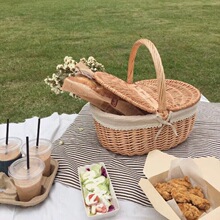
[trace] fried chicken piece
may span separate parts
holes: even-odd
[[[188,177],[186,175],[184,178],[180,178],[172,179],[167,182],[160,183],[156,183],[154,186],[156,189],[160,194],[166,201],[173,199],[177,202],[179,206],[188,220],[193,220],[198,218],[203,212],[207,211],[210,207],[210,203],[207,199],[206,200],[201,188],[197,186],[193,187]]]
[[[165,183],[156,183],[154,186],[156,189],[165,200],[167,201],[172,199],[171,193],[172,187],[169,183],[163,182]]]
[[[192,188],[192,186],[190,182],[188,177],[186,175],[184,178],[180,178],[172,179],[170,181],[162,183],[158,183],[154,185],[154,186],[163,198],[167,201],[172,199],[173,198],[171,194],[171,190],[177,189],[174,191],[174,195],[180,199],[182,201],[183,198],[179,198],[183,196],[182,194],[182,196],[178,194],[177,196],[176,193],[181,192],[187,191],[187,190]],[[188,199],[185,200],[188,201]]]
[[[190,199],[192,204],[196,206],[198,208],[202,210],[207,211],[210,207],[210,203],[207,199],[199,197],[199,196],[193,194],[189,194]]]
[[[202,198],[206,198],[205,197],[203,193],[201,188],[197,186],[189,190],[189,193],[192,194],[196,195]]]
[[[189,203],[178,203],[178,205],[180,209],[183,213],[187,220],[196,220],[200,217],[202,213],[200,212],[198,208]]]
[[[169,184],[171,185],[173,189],[178,189],[180,191],[185,192],[183,191],[188,191],[187,187],[183,186],[185,185],[180,185],[172,182],[172,183]]]
[[[167,182],[170,183],[173,187],[177,188],[177,187],[182,190],[182,191],[187,190],[192,188],[192,186],[190,182],[189,177],[185,176],[184,178],[178,178],[172,179],[169,181]]]
[[[173,199],[175,199],[176,202],[184,203],[186,202],[190,202],[190,198],[188,192],[186,191],[181,191],[177,188],[173,188],[171,191],[171,195]]]

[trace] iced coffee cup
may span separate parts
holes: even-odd
[[[21,150],[22,144],[22,140],[16,137],[9,137],[8,139],[8,143],[6,146],[6,138],[4,138],[0,139],[0,172],[4,172],[7,176],[8,174],[8,167],[16,160],[22,157]]]
[[[43,139],[41,138],[38,143],[38,147],[36,147],[36,139],[33,139],[29,141],[29,155],[32,157],[37,157],[44,161],[45,165],[45,168],[43,174],[45,176],[49,176],[50,174],[50,169],[51,157],[52,143],[51,141],[47,139]],[[23,148],[23,149],[25,153],[26,146],[24,143]]]
[[[34,157],[30,157],[29,161],[30,165],[30,169],[27,169],[27,157],[16,160],[14,163],[13,162],[9,168],[9,175],[13,178],[17,191],[18,197],[20,201],[28,201],[37,196],[41,194],[41,190],[42,174],[45,167],[44,163],[41,159]]]

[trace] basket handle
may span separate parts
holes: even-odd
[[[161,59],[157,49],[153,43],[150,40],[146,39],[140,39],[135,42],[131,50],[129,59],[128,68],[127,79],[127,83],[132,84],[133,82],[133,77],[134,63],[136,55],[138,48],[142,45],[146,46],[151,54],[153,61],[156,73],[156,74],[158,85],[157,84],[158,90],[158,112],[163,112],[167,110],[166,107],[166,91],[165,76],[163,67]]]

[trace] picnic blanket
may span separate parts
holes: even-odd
[[[59,161],[59,169],[55,180],[62,183],[75,188],[80,189],[77,167],[98,162],[104,162],[106,166],[117,196],[119,199],[123,199],[137,203],[146,206],[151,207],[151,203],[150,203],[141,189],[138,185],[140,178],[144,177],[143,168],[147,155],[139,156],[124,156],[116,154],[102,147],[98,141],[93,123],[93,119],[89,109],[89,104],[86,104],[79,113],[75,121],[66,131],[61,138],[53,143],[53,147],[52,156]],[[198,111],[196,122],[192,132],[186,141],[174,148],[173,148],[163,152],[179,157],[192,157],[213,156],[220,159],[220,141],[219,137],[220,131],[220,103],[199,102]]]

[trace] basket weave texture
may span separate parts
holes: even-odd
[[[102,146],[111,151],[119,154],[131,156],[136,155],[143,155],[154,149],[166,150],[176,146],[186,140],[193,128],[195,122],[196,114],[197,104],[200,99],[201,95],[198,89],[191,85],[177,80],[166,80],[160,56],[156,48],[152,42],[146,39],[140,39],[134,43],[129,57],[127,83],[133,85],[133,77],[134,63],[137,51],[140,46],[143,45],[147,47],[152,57],[156,73],[156,79],[144,80],[136,82],[134,84],[147,93],[151,97],[158,102],[158,108],[156,113],[152,113],[142,116],[122,116],[105,113],[97,108],[91,106],[91,110],[94,120],[98,139]],[[121,93],[118,93],[112,89],[111,91],[122,98],[128,101]],[[136,101],[128,100],[134,105],[140,108],[142,105],[137,105]],[[107,89],[110,88],[107,82],[101,84]],[[108,119],[110,123],[108,125]]]

